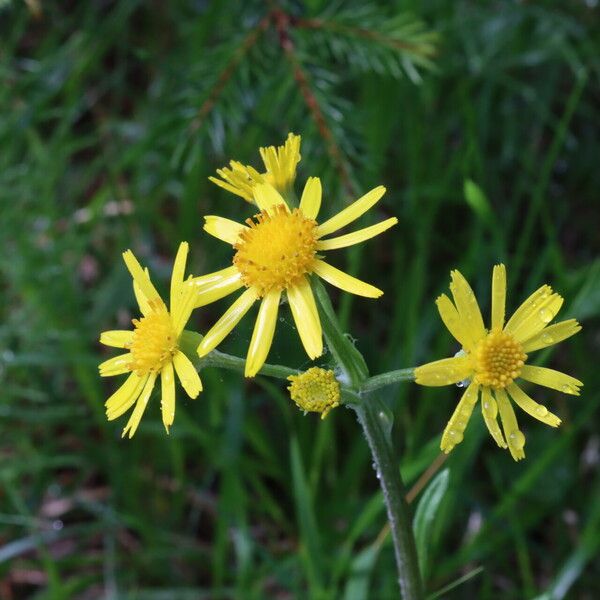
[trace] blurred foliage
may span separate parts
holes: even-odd
[[[337,410],[325,421],[298,413],[281,384],[261,378],[251,381],[207,369],[204,393],[194,402],[180,394],[175,425],[167,438],[154,401],[133,442],[119,440],[122,423],[106,423],[102,403],[116,383],[99,380],[96,367],[104,354],[96,340],[100,331],[126,325],[135,312],[129,279],[119,253],[130,246],[167,287],[171,261],[180,239],[191,242],[194,274],[225,265],[226,250],[201,232],[201,215],[250,216],[247,204],[208,183],[207,176],[232,158],[258,166],[258,146],[281,143],[290,130],[304,136],[300,180],[315,174],[324,179],[324,214],[331,214],[364,190],[383,182],[389,190],[373,220],[396,214],[401,221],[394,231],[339,255],[340,265],[387,291],[378,302],[333,294],[342,321],[376,373],[446,356],[455,346],[438,319],[433,300],[447,286],[449,269],[460,267],[486,305],[492,264],[502,260],[509,266],[509,311],[540,283],[549,282],[566,297],[564,314],[582,319],[584,332],[540,359],[585,381],[583,396],[569,399],[548,390],[538,394],[565,422],[558,432],[520,417],[527,435],[527,459],[518,465],[492,445],[475,416],[464,442],[448,458],[449,486],[427,528],[427,589],[446,598],[596,598],[600,593],[599,370],[600,265],[598,141],[600,137],[600,13],[595,2],[392,1],[176,2],[139,1],[47,2],[13,0],[0,5],[0,419],[0,596],[4,598],[396,598],[397,584],[382,502],[366,446],[349,411]],[[436,457],[440,434],[459,394],[455,389],[423,389],[408,385],[389,390],[384,399],[395,414],[394,436],[406,480],[413,483]],[[308,367],[288,316],[280,326],[269,361]],[[195,325],[202,332],[222,311],[227,301],[195,312]],[[226,350],[243,356],[249,337],[249,322],[228,339]]]

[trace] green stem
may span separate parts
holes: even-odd
[[[193,363],[198,371],[208,367],[222,368],[228,370],[238,372],[244,374],[246,359],[242,358],[215,350],[211,351],[206,357],[199,358],[196,352],[196,348],[202,339],[201,335],[195,332],[185,330],[182,335],[180,342],[181,349]],[[285,366],[278,365],[264,364],[258,374],[286,380],[291,375],[297,375],[299,371]]]
[[[364,396],[360,404],[349,404],[356,412],[369,446],[377,471],[379,483],[382,488],[393,542],[401,592],[404,600],[422,600],[423,593],[412,523],[405,497],[405,489],[400,475],[399,462],[396,458],[389,434],[393,419],[385,411],[385,405],[374,398]],[[414,379],[413,370],[409,369],[368,379],[368,369],[363,357],[340,327],[328,295],[319,280],[312,283],[319,309],[324,334],[327,344],[345,379],[347,384],[362,392],[368,388],[372,390],[397,381]]]
[[[238,372],[243,373],[245,369],[246,359],[214,350],[204,358],[198,360],[198,365],[199,369],[210,367],[222,368]],[[260,375],[268,376],[280,379],[286,379],[291,375],[297,375],[300,371],[281,365],[273,365],[265,363],[258,373]]]
[[[345,333],[341,330],[329,297],[324,287],[316,277],[312,282],[312,286],[319,308],[324,337],[331,352],[341,372],[337,377],[342,379],[342,383],[358,389],[368,376],[368,370],[365,360]]]
[[[404,485],[400,475],[399,465],[393,449],[386,437],[385,428],[388,418],[384,413],[380,413],[372,402],[365,401],[361,406],[352,406],[356,412],[371,451],[374,460],[379,482],[383,492],[394,549],[399,578],[399,582],[403,600],[422,600],[423,592],[415,542],[408,505],[405,499],[406,493]]]
[[[413,368],[407,368],[388,372],[371,377],[361,385],[361,392],[369,393],[386,386],[392,385],[401,382],[414,381],[415,377]]]

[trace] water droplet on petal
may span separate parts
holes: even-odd
[[[510,445],[515,449],[520,450],[525,446],[525,436],[521,431],[517,430],[510,433],[509,438]]]
[[[545,323],[549,323],[552,320],[553,316],[551,311],[545,308],[541,308],[538,314],[541,321]]]
[[[573,394],[574,390],[572,386],[568,384],[564,384],[561,388],[561,390],[565,393]]]
[[[536,415],[540,417],[544,417],[548,414],[548,410],[545,406],[539,405],[538,405],[535,410]]]
[[[541,337],[541,341],[546,344],[550,344],[554,341],[552,335],[551,335],[548,333],[544,333]]]
[[[456,430],[449,430],[448,435],[451,439],[453,444],[457,444],[461,442],[463,440],[463,436],[461,432]]]

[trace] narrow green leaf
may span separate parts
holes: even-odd
[[[449,470],[444,468],[431,482],[423,494],[419,502],[417,507],[413,524],[421,572],[424,578],[427,570],[427,560],[428,548],[431,537],[431,530],[439,508],[449,484]]]
[[[369,581],[378,555],[381,547],[381,543],[374,543],[369,546],[358,553],[352,562],[350,578],[345,586],[344,595],[344,600],[366,600],[370,597],[369,592]]]
[[[491,224],[493,221],[493,211],[487,197],[481,188],[474,182],[470,179],[466,179],[464,183],[464,195],[467,203],[481,220],[487,224]]]
[[[290,442],[290,453],[293,487],[297,518],[299,523],[301,546],[300,550],[306,569],[306,573],[311,589],[311,597],[316,597],[320,594],[322,587],[322,578],[321,569],[322,563],[321,548],[322,548],[315,515],[312,496],[309,489],[297,438],[293,436]]]

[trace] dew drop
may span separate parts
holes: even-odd
[[[554,341],[552,336],[548,333],[544,333],[541,337],[541,341],[546,344],[550,344]]]
[[[544,417],[548,414],[548,410],[545,406],[539,405],[538,405],[535,410],[536,415],[540,417]]]
[[[63,529],[64,525],[63,521],[59,519],[57,519],[52,522],[52,529],[55,531],[59,531]]]
[[[550,310],[549,310],[545,308],[541,308],[538,314],[541,321],[545,323],[548,323],[552,320],[553,316]]]
[[[561,388],[562,392],[570,394],[574,393],[574,390],[572,386],[568,384],[564,384]]]
[[[510,433],[509,437],[510,445],[517,450],[521,450],[525,445],[525,436],[519,429]]]
[[[463,436],[461,432],[456,430],[449,430],[448,434],[452,441],[452,443],[456,444],[460,443],[463,439]]]

